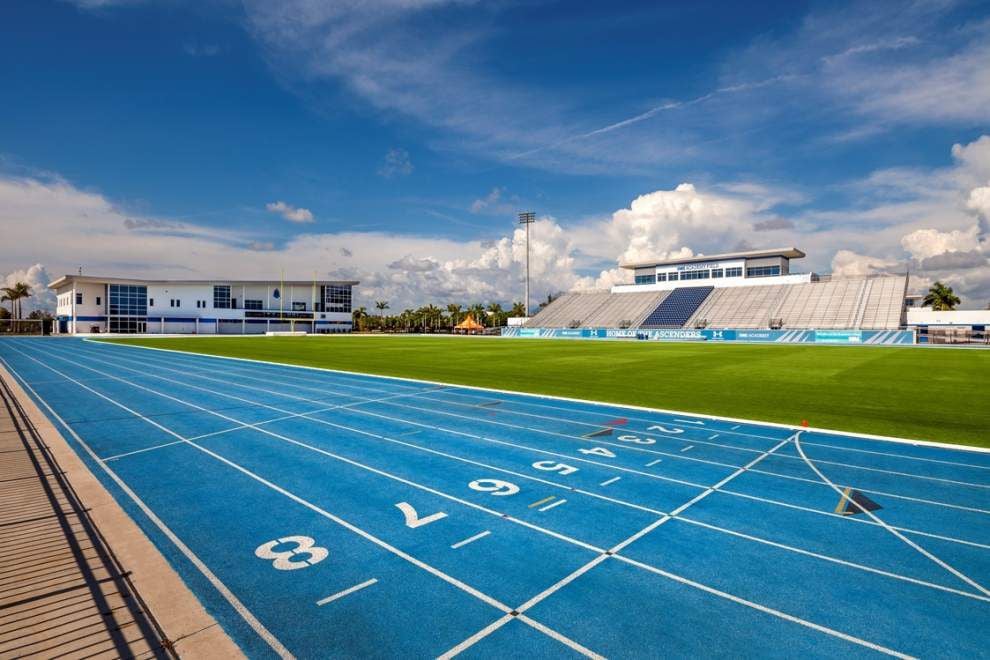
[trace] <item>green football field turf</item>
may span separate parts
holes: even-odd
[[[990,447],[990,351],[954,349],[591,341],[409,336],[336,336],[328,337],[232,337],[150,338],[114,340],[154,347],[413,378],[702,413],[796,425],[805,420],[814,427]]]

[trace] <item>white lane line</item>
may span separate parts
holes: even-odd
[[[858,505],[854,500],[849,499],[850,504],[855,506],[877,523],[901,541],[927,558],[945,570],[976,589],[985,595],[990,597],[990,591],[969,577],[894,529],[881,519],[873,512],[866,508]],[[823,482],[827,484],[843,499],[848,499],[843,491],[825,476],[817,466],[807,458],[800,444],[799,438],[795,438],[795,447],[800,455],[811,469]]]
[[[414,565],[505,613],[511,612],[507,605],[473,587],[387,543],[383,540],[239,465],[217,453],[189,441],[176,432],[141,414],[18,349],[13,349],[39,364],[63,376],[68,380],[196,448],[307,508],[327,518]],[[418,484],[308,445],[259,427],[258,431],[368,470],[420,489],[502,518],[500,513],[422,485]],[[51,354],[38,350],[42,355],[48,355],[95,373],[99,373],[139,389],[231,421],[238,421],[223,414],[183,400],[81,364],[55,354]],[[597,552],[602,551],[595,546],[515,519],[511,521]],[[584,647],[555,631],[552,637],[580,652]],[[524,622],[544,633],[548,628],[529,619]]]
[[[945,591],[967,597],[982,600],[983,598],[974,594],[960,591],[934,584],[929,583],[904,576],[886,572],[838,559],[806,551],[802,552],[798,549],[795,549],[796,552],[800,552],[809,556],[816,557],[827,561],[831,561],[852,567],[897,579],[903,580],[917,584]],[[565,486],[544,480],[513,472],[476,462],[450,455],[419,447],[416,445],[399,441],[393,441],[383,436],[379,436],[347,427],[330,424],[344,429],[350,430],[391,442],[407,445],[414,448],[418,448],[435,453],[438,453],[452,459],[483,466],[502,472],[506,472],[514,475],[555,486],[561,488],[570,488]],[[637,505],[612,498],[608,498],[591,493],[586,493],[582,491],[577,491],[588,495],[595,496],[622,505],[646,511],[651,511],[659,515],[667,515],[662,512],[650,509]],[[740,533],[737,533],[726,530],[726,532],[738,536],[777,547],[786,549],[790,546],[785,546],[765,539],[761,539]],[[958,542],[981,547],[980,544],[976,544],[971,542],[948,538],[949,537],[942,537],[912,530],[904,530],[923,535],[932,536],[945,540]],[[526,524],[510,518],[510,521],[525,525],[531,527],[536,530],[553,535],[554,534],[535,526]],[[589,547],[588,545],[568,537],[558,536],[564,540],[585,547]],[[685,506],[680,509],[682,511],[690,505],[708,495],[707,492],[695,498]],[[684,522],[704,526],[706,525],[682,516],[678,518]],[[805,508],[781,503],[782,505],[799,510],[803,510]],[[875,524],[868,521],[857,519],[852,519],[856,522],[861,522],[867,524]],[[646,530],[640,533],[642,534],[658,525],[662,521],[659,521]],[[806,510],[815,513],[824,513],[811,509]],[[759,500],[761,498],[754,498],[750,496],[744,496],[750,499],[755,499]],[[707,526],[718,531],[719,528],[712,526]],[[728,479],[722,481],[719,485],[724,484]],[[756,459],[752,464],[754,464],[760,459]],[[82,367],[93,371],[95,371],[87,367]],[[308,445],[301,445],[307,448]],[[118,380],[122,379],[114,376]],[[445,496],[442,492],[440,496]],[[263,406],[265,404],[256,404]],[[555,639],[557,635],[553,635]],[[825,514],[828,515],[835,515],[833,514]],[[461,504],[468,504],[463,502]]]
[[[733,431],[741,427],[739,426],[741,425],[736,425],[730,428],[732,429],[729,430],[733,430]]]
[[[372,375],[362,372],[303,365],[294,365],[257,359],[218,355],[147,346],[137,344],[125,346],[83,338],[83,342],[114,350],[131,349],[165,353],[207,362],[213,360],[249,364],[258,367],[273,368],[284,378],[291,378],[283,373],[288,370],[298,370],[313,374],[388,382],[391,386],[412,388],[416,385],[437,385],[457,390],[457,395],[480,398],[462,391],[483,392],[489,399],[492,393],[507,395],[516,399],[503,400],[531,406],[561,410],[568,413],[601,414],[595,412],[518,400],[523,399],[549,400],[576,403],[596,408],[632,410],[652,414],[671,415],[690,414],[710,420],[722,422],[739,422],[764,427],[770,429],[795,430],[793,426],[770,422],[763,422],[720,416],[623,404],[607,404],[599,401],[474,386],[462,384],[394,376]],[[867,434],[812,427],[805,431],[836,435],[858,440],[876,441],[949,450],[951,452],[990,453],[990,448]],[[990,470],[989,466],[926,458],[887,452],[883,452],[806,442],[836,449],[879,454],[915,460],[941,463]],[[642,418],[625,415],[628,420],[641,421],[652,424],[657,421],[653,418]],[[780,438],[746,433],[738,433],[743,436],[775,440]],[[415,385],[401,385],[393,381],[401,383],[411,383]]]
[[[182,443],[182,440],[177,440],[129,452],[127,452],[103,458],[100,460],[107,461],[115,460],[124,457],[151,451]]]
[[[408,420],[354,409],[359,413],[421,427],[443,431],[454,435],[467,437],[493,443],[516,447],[538,453],[579,460],[604,467],[699,488],[706,488],[701,485],[640,471],[574,457],[497,440],[459,431],[455,431]],[[376,438],[389,442],[404,445],[418,450],[443,456],[454,460],[484,467],[529,480],[536,481],[561,488],[569,487],[529,475],[492,466],[410,443],[367,432],[359,429],[312,418],[312,421]],[[838,517],[861,524],[878,525],[872,521],[860,518],[848,518],[834,513],[767,498],[729,490],[721,490],[720,492],[733,496],[824,516]],[[897,527],[898,531],[990,550],[990,545],[981,544],[976,542],[909,528]],[[646,507],[604,496],[593,492],[576,489],[581,494],[641,510],[659,514],[664,513]],[[191,385],[186,386],[246,402],[250,400]],[[258,406],[282,410],[266,404],[254,402]],[[139,374],[144,372],[126,367],[120,367]],[[155,377],[170,382],[181,382],[159,376]],[[806,480],[812,483],[822,485],[816,480]],[[941,506],[951,506],[957,508],[967,508],[943,504]]]
[[[487,530],[482,532],[458,542],[450,546],[451,549],[458,549],[462,547],[487,536],[491,534],[491,532]]]
[[[288,650],[253,614],[212,571],[144,502],[90,447],[31,386],[4,358],[0,357],[7,370],[14,375],[29,392],[46,408],[48,412],[73,438],[99,467],[103,470],[146,516],[199,571],[262,640],[272,648],[278,656],[287,660],[295,658]],[[57,370],[47,367],[65,378],[69,378]]]
[[[317,601],[316,606],[322,606],[339,599],[377,583],[378,581],[375,577],[366,581],[341,591]]]
[[[685,452],[688,451],[694,447],[694,445],[688,445],[680,450],[681,452]]]
[[[335,427],[398,444],[430,453],[434,453],[455,460],[483,467],[541,483],[564,489],[571,489],[569,487],[532,476],[492,466],[479,462],[419,446],[411,443],[407,443],[352,428],[323,421],[322,423]],[[833,513],[820,511],[791,504],[769,500],[740,493],[734,494],[748,499],[780,505],[789,508],[818,514],[838,517],[855,522],[864,524],[875,525],[873,522],[862,519],[850,519]],[[661,515],[667,515],[662,512],[621,500],[607,497],[591,492],[575,489],[575,491],[585,495],[612,502],[620,505]],[[990,546],[985,546],[973,542],[936,535],[916,530],[904,529],[907,532],[953,542],[979,547],[990,550]],[[938,585],[927,583],[891,573],[890,577],[896,577],[934,588],[944,590],[948,590]],[[536,530],[544,533],[548,533],[547,531],[535,526],[519,521],[510,518],[511,521],[525,526],[529,526]],[[771,545],[779,545],[774,542],[752,536],[752,540],[759,542],[765,542]],[[856,564],[848,563],[849,565],[864,570],[871,571],[870,567],[867,567]],[[969,594],[965,592],[959,592],[960,595],[964,595],[973,598],[981,598],[973,594]],[[699,524],[688,518],[680,517],[681,520],[688,523]],[[301,445],[322,453],[322,450],[315,449],[306,445]],[[468,437],[476,437],[469,434],[460,433],[459,435],[464,435]],[[575,541],[566,537],[560,537],[570,542]],[[271,407],[264,404],[255,404],[264,407]],[[833,558],[829,558],[842,563],[844,561]],[[733,494],[731,491],[720,491],[720,492]],[[649,476],[654,476],[647,473],[638,473]],[[584,547],[588,547],[587,545],[576,542]],[[406,422],[415,425],[419,424],[412,422]],[[92,369],[87,367],[83,367],[92,371]],[[419,487],[416,483],[411,485]],[[442,492],[440,496],[445,496]],[[243,402],[248,400],[241,399]],[[131,370],[139,373],[137,370]],[[392,476],[385,473],[386,476]],[[821,557],[825,559],[826,555]],[[361,464],[356,465],[363,467]],[[608,467],[604,464],[601,465]]]
[[[424,424],[403,418],[385,415],[356,409],[352,411],[363,415],[371,416],[480,440],[491,443],[510,446],[538,453],[576,460],[620,471],[637,474],[651,478],[704,489],[703,485],[673,478],[548,451],[433,425]],[[329,422],[318,418],[307,418],[318,423],[367,435],[387,441],[405,445],[424,451],[436,453],[453,459],[489,467],[487,465],[429,449],[421,446],[369,433],[359,429]],[[824,511],[772,499],[729,490],[722,490],[725,494],[820,515],[838,516],[830,511]],[[888,493],[859,488],[864,492],[940,506],[990,514],[990,511]],[[152,376],[161,380],[180,384],[214,394],[278,411],[283,409],[239,397],[159,376]],[[896,528],[901,531],[927,537],[978,547],[990,547],[975,542],[908,528]],[[507,470],[498,470],[528,479],[535,479],[531,476]],[[819,480],[796,478],[798,480],[824,487]],[[595,493],[580,490],[581,494],[612,500]],[[859,518],[855,519],[848,519],[858,523],[876,525],[871,521]],[[144,372],[126,367],[119,367],[140,374]],[[558,487],[564,486],[543,480],[538,480]],[[766,474],[760,470],[752,470],[757,473]]]
[[[652,462],[646,464],[645,467],[651,467],[663,461],[661,460],[663,459],[657,459],[653,461],[650,461]]]
[[[599,485],[602,486],[607,486],[621,479],[622,478],[617,476],[600,483]]]
[[[911,657],[853,636],[747,600],[722,591],[667,572],[653,566],[651,572],[667,577],[685,585],[703,587],[702,591],[786,620],[796,623],[817,631],[896,657],[910,660]],[[596,557],[547,589],[514,610],[521,614],[611,557],[637,566],[641,563],[616,554],[622,549],[671,519],[671,515],[665,515],[621,542],[606,552]],[[789,442],[789,437],[765,452],[745,466],[679,507],[672,514],[680,513],[733,479]],[[440,656],[442,658],[451,658],[467,649],[505,624],[511,615],[507,615],[498,619]]]
[[[708,440],[714,440],[714,439],[719,437],[719,434],[717,433],[709,437]]]
[[[563,499],[558,500],[540,508],[536,510],[540,512],[545,512],[555,507],[564,504],[569,500]]]
[[[938,481],[944,481],[955,484],[978,487],[990,488],[990,485],[951,480],[906,472],[902,472],[834,461],[827,461],[823,460],[818,463],[826,463],[861,470],[891,474],[913,478]],[[381,398],[379,400],[383,401],[395,398],[416,397],[426,401],[434,401],[467,408],[477,408],[476,404],[458,403],[447,398],[436,399],[425,395],[443,388],[435,390],[421,389],[414,392]],[[514,410],[506,409],[504,413],[538,418],[547,420],[573,423],[591,427],[600,428],[600,425],[568,419],[563,419],[551,416],[541,415]],[[885,452],[873,452],[849,448],[852,451],[860,451],[888,456],[892,456],[919,460],[986,469],[990,469],[990,466],[981,466],[950,461],[940,461],[936,459],[929,459]],[[493,420],[467,416],[460,416],[470,419],[475,419],[483,422],[487,421],[494,424],[498,424],[566,437],[578,437],[564,434],[555,433],[539,429],[497,422]],[[305,367],[300,367],[296,365],[282,365],[261,361],[246,360],[246,362],[271,366],[285,367],[305,369],[314,369],[318,371],[324,371],[334,374],[356,375],[349,372],[344,372]],[[759,453],[760,449],[695,440],[697,442],[733,450]],[[548,408],[588,414],[597,414],[590,411],[576,411],[548,405],[517,401],[508,401],[508,403],[529,406]],[[276,395],[305,401],[316,402],[312,399],[306,398],[273,391],[260,389],[238,384],[239,387],[269,392]],[[365,390],[378,394],[382,392],[371,387],[339,383],[338,385],[352,389]],[[652,433],[648,431],[641,431],[643,435],[668,439],[682,440],[675,436]],[[768,471],[761,471],[762,473],[788,479],[803,480],[799,477]],[[289,384],[299,389],[318,392],[325,395],[327,390],[317,388]],[[377,401],[373,399],[367,399],[342,406],[347,407],[359,406],[365,403],[371,403]],[[473,395],[460,392],[450,392],[449,395],[473,398],[481,398],[477,395]],[[836,446],[810,442],[805,444],[821,446],[841,450],[846,448]],[[738,435],[755,438],[778,439],[754,434],[743,433]],[[414,409],[429,412],[438,412],[442,414],[454,414],[428,409],[407,406]],[[800,460],[800,457],[783,454],[779,458],[793,460]],[[197,374],[192,374],[196,377],[219,382],[229,383]],[[664,453],[633,447],[626,447],[631,449],[653,453]],[[146,347],[138,347],[150,350],[160,350],[168,352],[176,352],[169,349],[157,349]],[[358,399],[365,398],[352,395],[337,393],[341,396]],[[875,491],[863,491],[867,492],[874,492],[878,494],[897,497],[897,495]],[[706,461],[702,459],[687,459],[718,464],[722,464],[714,461]],[[197,354],[177,352],[182,355],[199,357]],[[240,376],[253,380],[265,380],[260,378],[249,376]],[[380,380],[392,380],[392,378],[373,376]],[[452,385],[448,387],[464,388],[463,386]],[[217,357],[227,359],[223,356],[203,356],[207,357]],[[737,467],[730,464],[723,464],[732,467]],[[805,480],[815,484],[814,480]],[[228,358],[234,360],[239,360],[239,358]],[[638,418],[642,421],[650,421],[644,419]],[[427,381],[414,381],[418,383]],[[674,454],[663,454],[672,456]]]
[[[613,558],[705,592],[797,624],[881,653],[905,660],[914,660],[914,657],[828,627],[814,623],[786,613],[708,586],[668,572],[658,568],[621,555],[617,555]]]
[[[676,418],[674,418],[673,421],[685,424],[704,425],[704,421],[692,420],[687,420]]]

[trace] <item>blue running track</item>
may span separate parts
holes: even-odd
[[[67,339],[0,339],[0,358],[238,644],[250,657],[568,657],[815,657],[894,656],[987,657],[990,645],[990,453],[898,442],[550,398]]]

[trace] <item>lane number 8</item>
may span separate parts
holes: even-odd
[[[272,560],[274,568],[280,570],[295,570],[308,567],[324,560],[329,554],[328,550],[315,544],[315,540],[310,537],[298,535],[284,537],[267,542],[259,546],[255,551],[256,556],[261,559]],[[297,544],[293,550],[279,551],[273,549],[278,546],[292,543]],[[309,555],[305,558],[295,558],[300,555]]]

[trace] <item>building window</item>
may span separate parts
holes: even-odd
[[[147,286],[131,285],[122,285],[110,284],[108,292],[108,300],[109,306],[108,313],[110,317],[141,317],[142,322],[147,314]]]
[[[75,294],[76,304],[78,305],[82,305],[83,303],[83,294],[78,292]]]
[[[656,282],[656,277],[653,273],[649,275],[635,275],[635,284],[640,285],[652,284]]]
[[[99,306],[103,303],[101,303],[101,298],[102,297],[98,296],[94,299],[96,300],[96,305]]]
[[[292,311],[306,311],[306,302],[292,302]]]
[[[655,276],[658,282],[663,282],[667,281],[667,273],[659,273]]]
[[[691,271],[684,271],[680,273],[680,280],[693,280],[708,279],[710,275],[708,270],[693,270]]]
[[[670,272],[668,275],[668,280],[671,281],[677,281],[678,279],[678,273],[674,272]]]
[[[151,307],[155,306],[154,305],[154,299],[152,298],[150,298],[148,302],[148,306]]]
[[[264,309],[264,304],[262,300],[254,300],[244,299],[244,309],[249,310],[260,310]]]
[[[779,276],[781,269],[779,265],[774,266],[747,267],[746,271],[747,277],[758,277]]]
[[[714,278],[722,278],[724,274],[724,273],[723,269],[712,269],[711,273],[711,277]]]
[[[213,307],[219,309],[227,309],[231,308],[231,287],[228,285],[217,285],[213,287]]]
[[[733,267],[731,268],[725,268],[725,277],[738,277],[742,276],[742,267]]]
[[[330,312],[338,312],[351,313],[352,294],[350,285],[325,285],[321,287],[321,298],[323,301],[323,311]]]

